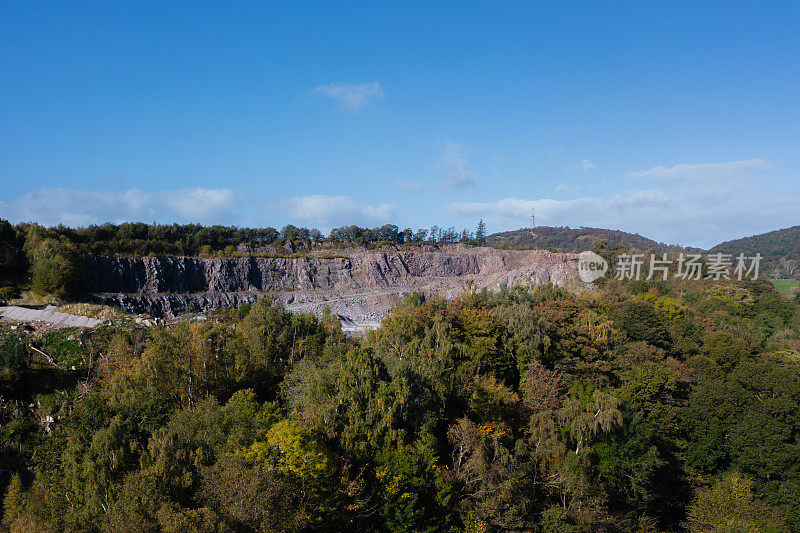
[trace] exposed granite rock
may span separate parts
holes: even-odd
[[[254,304],[260,295],[259,293],[206,292],[199,294],[180,294],[146,293],[136,294],[114,293],[92,294],[89,298],[95,303],[122,308],[129,312],[149,314],[154,317],[163,318],[173,318],[187,312],[205,312],[225,308],[239,308],[242,304]]]
[[[450,297],[460,294],[466,280],[471,279],[476,288],[486,287],[495,290],[504,285],[530,286],[550,282],[560,285],[580,287],[575,268],[575,254],[553,253],[541,250],[514,251],[454,246],[443,249],[428,246],[413,250],[389,248],[381,251],[352,251],[345,256],[329,257],[313,254],[292,258],[244,257],[232,258],[160,257],[112,257],[88,256],[93,274],[89,289],[93,301],[169,319],[185,311],[206,311],[252,303],[265,292],[291,309],[319,312],[327,305],[347,320],[374,322],[386,312],[397,295],[415,290]],[[355,301],[356,316],[350,316]]]
[[[186,257],[112,257],[90,256],[89,261],[94,275],[88,291],[94,293],[113,292],[136,293],[246,291],[306,290],[328,290],[370,287],[386,287],[407,282],[410,278],[433,277],[457,277],[480,274],[483,266],[480,256],[462,253],[457,254],[403,252],[360,254],[351,258],[338,257],[332,258],[309,257],[291,258],[217,258],[209,259]]]

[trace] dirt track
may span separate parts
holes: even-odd
[[[1,306],[0,313],[4,320],[23,322],[40,322],[52,325],[58,325],[72,327],[95,327],[103,322],[93,318],[59,312],[55,311],[56,306],[47,306],[42,309],[31,308],[18,306]]]

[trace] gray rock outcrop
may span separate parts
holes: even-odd
[[[309,255],[298,257],[244,257],[222,258],[174,257],[118,257],[88,256],[92,277],[89,288],[92,300],[159,317],[171,318],[185,311],[205,311],[256,302],[259,296],[267,293],[291,309],[318,311],[327,304],[346,320],[374,322],[391,306],[392,297],[415,290],[450,297],[463,291],[467,279],[476,288],[498,289],[502,286],[530,286],[550,282],[560,285],[579,286],[573,254],[553,253],[541,250],[514,251],[456,246],[441,249],[431,246],[413,250],[355,251],[339,256]],[[365,316],[351,316],[346,313],[354,301],[360,302],[357,307],[365,312]],[[370,310],[370,301],[374,301],[375,313]]]

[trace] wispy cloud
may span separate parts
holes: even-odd
[[[535,201],[537,223],[542,225],[579,227],[584,226],[617,229],[641,234],[662,242],[683,244],[708,248],[723,241],[796,224],[796,206],[800,200],[798,193],[788,193],[778,200],[768,195],[752,195],[712,204],[708,204],[696,199],[688,199],[684,193],[672,194],[659,190],[642,190],[636,189],[613,195],[584,197],[565,200],[541,199]],[[468,221],[482,219],[493,227],[527,227],[530,223],[531,200],[511,197],[487,202],[452,202],[444,209],[448,215]]]
[[[718,163],[659,166],[627,174],[641,180],[642,186],[622,192],[585,196],[563,200],[541,199],[535,201],[537,222],[544,225],[577,227],[588,226],[623,230],[642,234],[663,242],[709,247],[725,240],[797,224],[796,206],[800,201],[800,192],[788,190],[778,200],[771,192],[754,187],[755,178],[771,169],[771,163],[763,158]],[[530,222],[530,200],[510,197],[492,201],[476,202],[453,202],[444,209],[451,216],[469,220],[481,218],[494,227],[526,227]],[[576,192],[575,188],[567,183],[556,187],[556,192]]]
[[[771,168],[770,162],[764,159],[752,159],[746,160],[718,163],[688,164],[677,164],[671,167],[663,166],[658,166],[645,170],[628,173],[634,177],[642,177],[668,181],[690,181],[723,179],[763,172]]]
[[[439,165],[444,171],[446,175],[446,183],[449,188],[462,188],[476,185],[472,170],[465,152],[465,146],[457,142],[447,141],[441,157]]]
[[[771,168],[770,162],[764,159],[751,159],[719,163],[685,164],[678,164],[670,167],[666,166],[657,166],[649,169],[628,173],[630,177],[647,179],[657,182],[663,186],[670,186],[683,187],[687,196],[709,203],[716,203],[732,197],[746,185],[744,178],[749,178],[767,171]]]
[[[424,187],[422,183],[418,181],[408,180],[398,180],[394,182],[395,186],[401,189],[409,191],[418,191],[423,189]]]
[[[506,198],[487,202],[454,202],[450,203],[446,210],[449,214],[459,217],[469,217],[473,218],[477,217],[487,219],[516,220],[523,222],[530,217],[531,207],[534,201],[516,198]]]
[[[285,212],[289,218],[300,223],[328,228],[336,226],[356,224],[369,226],[387,223],[397,218],[397,209],[394,205],[387,203],[382,203],[376,206],[362,205],[350,196],[310,195],[290,198],[285,204]]]
[[[12,221],[34,221],[47,225],[62,223],[73,226],[78,226],[108,222],[168,220],[185,222],[216,223],[220,220],[231,220],[236,218],[237,196],[230,188],[212,189],[197,187],[148,193],[134,188],[121,192],[81,191],[62,188],[44,188],[26,193],[11,201],[0,203],[0,212]]]
[[[581,162],[582,170],[587,171],[596,170],[596,166],[591,160],[587,159],[583,159]]]
[[[382,100],[384,96],[384,91],[380,84],[376,81],[361,83],[337,83],[321,85],[312,90],[312,93],[334,100],[339,108],[351,112],[358,112],[369,104]]]
[[[172,223],[171,222],[234,225],[282,225],[290,221],[299,225],[326,228],[350,224],[377,225],[395,221],[398,215],[397,207],[388,203],[373,205],[362,204],[348,196],[311,195],[288,198],[260,198],[239,193],[227,188],[215,189],[197,187],[175,190],[149,192],[133,189],[121,192],[87,191],[59,188],[45,188],[29,192],[10,201],[0,202],[0,214],[13,222],[34,221],[47,226],[61,224],[72,226],[83,226],[108,222],[118,223],[132,221]]]

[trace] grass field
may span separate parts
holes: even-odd
[[[788,296],[792,296],[798,291],[798,287],[800,287],[800,281],[796,280],[783,279],[771,280],[777,290]]]

